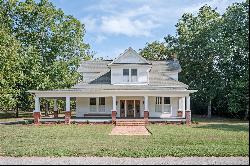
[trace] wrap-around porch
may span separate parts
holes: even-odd
[[[36,95],[35,98],[34,123],[39,123],[43,121],[62,121],[64,120],[66,124],[70,124],[70,122],[114,122],[125,119],[144,119],[146,123],[149,122],[185,122],[189,124],[191,121],[190,100],[190,96],[171,97],[163,96],[114,96],[103,96],[73,97],[74,96],[59,97],[65,99],[65,105],[64,118],[59,118],[58,116],[57,97],[49,97],[50,101],[52,98],[54,102],[53,109],[54,114],[53,118],[41,118],[40,101],[41,98],[49,98],[44,96],[40,96]],[[71,116],[71,108],[70,101],[74,98],[76,101],[76,116]],[[81,101],[85,100],[85,105]],[[80,112],[85,109],[85,112]]]

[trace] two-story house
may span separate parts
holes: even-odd
[[[177,119],[190,122],[191,118],[190,103],[190,93],[196,92],[196,90],[189,90],[187,85],[178,81],[178,73],[181,72],[181,67],[178,60],[156,61],[149,61],[140,56],[136,51],[129,47],[127,50],[114,60],[96,60],[84,61],[80,66],[78,70],[83,77],[82,81],[69,89],[54,90],[48,91],[41,91],[31,90],[30,93],[34,94],[35,98],[35,108],[34,112],[35,122],[39,122],[40,112],[40,104],[39,100],[41,97],[50,98],[65,98],[66,100],[65,122],[69,124],[70,114],[70,101],[73,97],[76,101],[76,118],[91,118],[108,117],[114,121],[119,118],[143,118],[147,121],[154,121],[168,119]],[[57,117],[56,99],[55,102],[54,107],[55,117]]]

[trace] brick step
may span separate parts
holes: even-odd
[[[116,122],[116,126],[145,126],[146,123],[144,121],[142,122],[118,122],[120,121]]]

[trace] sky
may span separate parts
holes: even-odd
[[[90,44],[91,50],[95,52],[95,58],[100,57],[107,59],[113,59],[130,47],[137,51],[141,48],[144,48],[146,44],[156,40],[163,41],[163,38],[168,34],[175,35],[175,25],[184,13],[191,13],[196,14],[201,6],[206,4],[216,9],[222,14],[228,6],[235,2],[242,2],[242,0],[50,0],[57,8],[61,8],[67,15],[72,15],[83,23],[85,26],[86,33],[84,39],[86,43]]]

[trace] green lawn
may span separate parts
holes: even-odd
[[[45,125],[40,126],[26,125],[0,125],[0,156],[102,156],[125,157],[149,157],[172,156],[249,156],[249,124],[227,123],[223,124],[204,123],[188,127],[185,125],[162,125],[156,124],[147,126],[152,135],[150,136],[108,136],[113,127],[112,125],[92,125],[88,124],[82,125],[53,125],[49,126]]]

